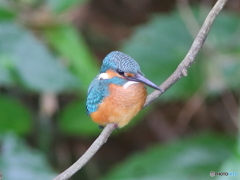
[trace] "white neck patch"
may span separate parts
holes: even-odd
[[[107,73],[101,73],[100,75],[99,73],[98,80],[109,79],[109,77]]]
[[[125,89],[126,89],[133,84],[137,83],[139,82],[133,81],[129,81],[127,82],[123,85],[124,90]]]

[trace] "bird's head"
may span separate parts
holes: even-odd
[[[101,79],[110,79],[114,77],[116,77],[124,79],[127,81],[135,82],[139,82],[143,83],[148,86],[158,90],[162,91],[158,86],[146,78],[141,71],[140,67],[136,61],[134,59],[127,55],[121,52],[117,51],[114,51],[110,53],[104,58],[100,73],[98,78]]]

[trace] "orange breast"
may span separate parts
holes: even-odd
[[[100,105],[97,111],[90,114],[90,115],[94,122],[104,126],[110,123],[117,123],[118,127],[122,127],[129,123],[130,120],[142,109],[143,105],[145,102],[147,93],[145,88],[143,84],[141,83],[137,83],[131,85],[125,89],[121,86],[115,85],[116,84],[111,84],[109,85],[109,89],[110,93],[108,97],[106,97]]]

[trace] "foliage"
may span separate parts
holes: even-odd
[[[238,141],[235,147],[233,152],[229,158],[223,163],[219,171],[220,172],[236,173],[236,176],[228,176],[227,178],[230,180],[238,180],[240,175],[239,168],[240,170],[240,133],[238,136]],[[226,178],[222,176],[218,176],[217,179],[218,180],[223,180]]]
[[[48,180],[53,179],[56,175],[50,167],[47,162],[46,159],[42,153],[36,150],[34,150],[27,146],[23,141],[23,140],[14,135],[10,133],[8,133],[8,134],[0,136],[1,147],[0,168],[3,178],[11,180],[15,179],[22,180],[44,180],[42,179]]]
[[[30,31],[21,27],[13,21],[6,22],[0,22],[1,29],[0,30],[0,41],[5,43],[0,44],[0,63],[2,69],[4,69],[1,83],[18,84],[28,89],[40,92],[60,92],[71,89],[76,88],[77,81],[69,71],[56,61],[56,59],[42,43],[34,37]]]
[[[55,174],[50,167],[42,153],[27,146],[21,139],[34,131],[32,124],[35,119],[39,122],[37,110],[22,102],[25,97],[32,94],[38,97],[49,92],[58,95],[73,95],[77,99],[61,107],[60,111],[55,117],[57,128],[63,136],[95,136],[101,132],[85,113],[85,103],[87,88],[90,82],[98,72],[98,63],[89,49],[81,33],[76,30],[73,25],[60,18],[66,13],[87,0],[34,0],[14,1],[0,0],[0,92],[4,92],[0,96],[0,130],[3,134],[10,131],[16,134],[1,135],[1,146],[0,169],[3,173],[4,179],[51,179]],[[134,155],[117,167],[113,169],[106,175],[105,179],[193,179],[210,179],[209,174],[211,170],[218,171],[239,171],[239,143],[232,152],[235,140],[220,135],[208,134],[188,139],[176,141],[170,144],[153,146],[145,152]],[[238,92],[240,87],[240,82],[238,78],[240,74],[240,64],[239,57],[240,53],[239,28],[240,20],[238,16],[228,12],[222,12],[216,20],[203,49],[202,54],[198,56],[200,60],[190,68],[187,77],[182,79],[164,94],[161,99],[169,102],[177,100],[186,100],[202,87],[211,95],[221,94],[226,89]],[[177,11],[166,15],[155,15],[146,23],[136,28],[132,36],[123,43],[120,49],[137,60],[146,76],[157,84],[163,82],[173,71],[186,54],[194,38]],[[49,15],[51,23],[39,28],[29,26],[22,18],[26,7],[32,10],[44,7],[50,11]],[[197,22],[202,25],[203,19],[197,9],[193,9]],[[151,109],[145,109],[136,117],[137,121],[147,114]],[[135,124],[135,119],[125,130]]]
[[[198,135],[198,136],[173,142],[164,146],[162,145],[157,145],[149,149],[145,152],[143,152],[133,155],[111,171],[102,179],[127,180],[133,180],[137,179],[146,180],[154,180],[161,179],[170,180],[175,179],[184,180],[193,179],[200,180],[213,179],[209,175],[211,171],[219,172],[222,163],[230,156],[231,152],[231,148],[233,148],[233,139],[228,137],[224,137],[220,135],[212,134],[207,133],[207,134]],[[240,161],[237,161],[235,172],[240,166]],[[225,168],[224,172],[227,170]]]
[[[87,113],[84,113],[80,112],[84,109],[85,111],[85,102],[81,101],[76,102],[72,103],[69,106],[62,111],[59,117],[60,122],[59,123],[61,124],[59,124],[62,131],[63,132],[70,135],[79,135],[77,134],[85,135],[89,135],[93,134],[95,135],[99,134],[99,130],[98,132],[96,131],[97,127],[97,125],[91,121],[90,117],[85,114]]]
[[[70,65],[81,82],[82,86],[86,93],[89,83],[96,75],[98,71],[97,69],[96,63],[94,63],[92,55],[89,51],[82,37],[80,37],[74,28],[70,26],[58,26],[56,27],[47,29],[45,32],[47,39],[48,37],[49,43],[53,45],[52,46],[58,50],[61,55],[67,58]]]
[[[32,124],[30,112],[28,110],[24,105],[14,99],[2,96],[0,96],[0,131],[3,132],[13,131],[16,133],[22,134],[26,134],[30,132],[31,130],[31,124]]]
[[[221,92],[228,88],[240,89],[240,84],[235,77],[239,77],[240,67],[240,63],[239,59],[240,51],[240,44],[236,37],[240,36],[239,26],[240,20],[238,16],[225,12],[221,12],[221,14],[216,20],[210,33],[206,43],[204,46],[202,54],[197,57],[202,59],[192,66],[189,70],[187,78],[183,78],[173,86],[175,88],[170,88],[166,94],[160,99],[171,101],[174,99],[185,99],[190,96],[203,86],[203,85],[212,92]],[[139,62],[145,75],[158,84],[162,82],[176,69],[179,62],[183,59],[191,45],[193,38],[190,34],[186,24],[178,13],[175,12],[169,15],[154,15],[149,22],[137,28],[132,37],[125,42],[122,47],[122,51],[130,55]],[[201,17],[197,16],[198,9],[193,9],[200,24],[204,23]],[[210,48],[211,52],[209,54],[207,48]],[[155,75],[161,73],[160,77]]]
[[[75,5],[80,5],[82,3],[86,1],[87,0],[48,0],[47,3],[47,4],[52,10],[54,12],[58,13],[63,12],[67,10],[72,7],[77,6]]]

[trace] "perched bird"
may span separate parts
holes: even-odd
[[[93,121],[100,125],[99,127],[103,127],[110,123],[116,124],[118,128],[120,128],[128,124],[131,119],[141,110],[145,102],[147,94],[144,84],[160,91],[162,91],[159,87],[152,82],[146,78],[144,76],[140,69],[140,67],[134,59],[127,55],[121,52],[113,51],[104,58],[101,68],[100,73],[96,77],[91,83],[89,87],[86,105],[87,114],[90,115]]]

